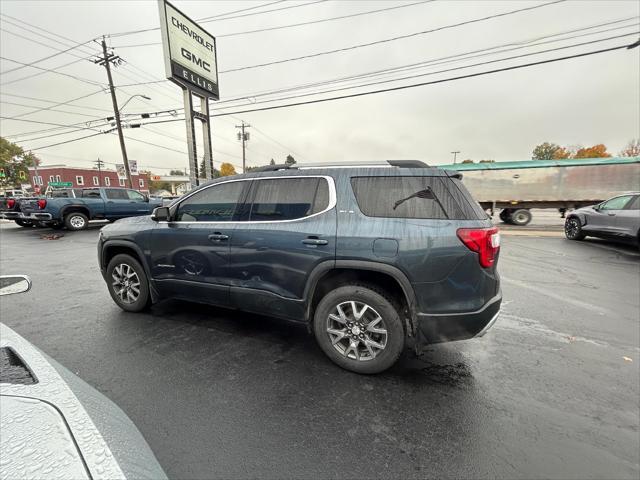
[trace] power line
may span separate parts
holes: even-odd
[[[40,70],[44,72],[52,73],[77,80],[87,84],[96,85],[102,85],[101,83],[88,79],[60,72],[55,69],[49,69],[37,66],[31,65],[12,59],[0,56],[0,59],[7,61],[26,66]],[[17,80],[11,80],[13,81],[4,82],[0,85],[5,85],[19,81]],[[86,58],[82,58],[71,63],[64,65],[67,66],[82,60],[89,60]]]
[[[57,103],[51,106],[39,108],[35,110],[27,112],[11,117],[1,117],[3,118],[11,120],[28,115],[42,111],[50,110],[55,107],[62,106],[76,101],[85,98],[98,94],[103,92],[102,88],[101,90],[95,91],[67,101]]]
[[[13,97],[33,100],[48,103],[57,103],[57,101],[35,97],[21,95],[4,92],[0,92],[0,95],[8,96]],[[88,109],[92,111],[102,111],[111,113],[112,110],[103,109],[95,107],[91,107],[78,105],[68,105],[75,108]]]
[[[58,109],[52,108],[51,107],[50,111],[75,115],[89,117],[95,119],[99,119],[102,117],[96,117],[95,115],[91,115],[84,113]],[[1,104],[9,105],[32,108],[37,106],[34,105],[30,105],[18,103],[14,102],[0,101],[0,105]]]
[[[285,108],[296,106],[320,103],[344,99],[364,96],[425,86],[487,75],[534,66],[604,53],[622,49],[631,49],[640,46],[640,41],[633,44],[629,44],[578,54],[535,62],[475,73],[426,82],[382,89],[371,91],[339,96],[281,105],[223,113],[211,115],[211,117],[218,117]]]
[[[624,34],[603,39],[599,39],[591,41],[534,52],[482,62],[474,64],[461,66],[437,71],[384,80],[351,86],[335,88],[333,89],[290,96],[250,103],[253,105],[304,97],[341,91],[393,82],[406,80],[453,71],[481,66],[493,63],[511,60],[571,48],[617,39],[638,34],[639,32],[631,32],[633,33]],[[235,108],[233,107],[222,107],[225,108]]]
[[[222,17],[226,17],[233,14],[252,10],[269,6],[277,4],[282,3],[287,0],[277,0],[269,3],[254,6],[227,12],[209,17],[206,18],[210,19],[214,19]],[[203,19],[197,20],[202,21]]]
[[[231,19],[242,18],[250,16],[260,15],[277,11],[286,10],[308,6],[319,3],[323,3],[329,0],[315,0],[310,2],[302,4],[291,5],[284,7],[256,12],[232,16],[224,16],[224,14],[196,19],[196,22],[201,23],[209,23],[217,21],[222,21]],[[123,36],[159,30],[159,27],[151,27],[149,28],[136,30],[111,34],[109,36],[112,38],[117,38]],[[274,4],[280,2],[273,2]],[[223,16],[225,18],[219,18]],[[250,10],[251,8],[245,9]]]
[[[254,30],[234,32],[227,34],[217,35],[216,38],[221,38],[237,36],[264,32],[291,28],[327,22],[344,19],[351,18],[404,8],[433,2],[438,0],[423,0],[417,2],[406,4],[397,5],[380,9],[372,10],[334,17],[303,22],[278,26],[268,27]]]
[[[432,33],[444,30],[494,19],[519,13],[533,10],[565,2],[567,0],[554,0],[554,1],[546,3],[500,13],[456,23],[430,29],[371,42],[363,43],[337,49],[323,51],[305,55],[272,61],[264,63],[238,67],[220,72],[221,74],[263,67],[327,55],[335,53],[339,53],[365,47],[373,46]]]

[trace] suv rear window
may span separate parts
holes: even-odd
[[[258,179],[253,182],[253,199],[249,208],[248,221],[259,221],[292,220],[302,218],[322,211],[329,206],[329,190],[326,179],[315,177],[303,178]]]
[[[393,176],[387,177],[375,176],[373,177],[353,177],[351,181],[358,205],[364,215],[372,217],[404,218],[439,219],[449,218],[441,202],[442,193],[443,189],[441,183],[437,177],[423,177]]]

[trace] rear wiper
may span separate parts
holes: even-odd
[[[403,199],[396,201],[393,207],[393,210],[397,209],[401,204],[413,198],[417,198],[428,199],[434,200],[435,198],[430,188],[428,188],[417,192]]]

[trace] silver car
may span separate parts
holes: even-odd
[[[615,239],[632,242],[640,246],[640,192],[632,192],[616,196],[599,204],[578,209],[569,214],[565,222],[565,236],[571,240],[581,240],[588,236]]]

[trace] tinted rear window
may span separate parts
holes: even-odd
[[[305,217],[320,212],[329,206],[329,192],[326,178],[310,177],[308,178],[290,178],[254,180],[254,192],[249,211],[249,221],[291,220]]]
[[[445,188],[443,183],[439,177],[397,176],[384,177],[376,176],[374,177],[354,177],[351,181],[358,205],[364,215],[374,217],[400,218],[443,219],[450,218],[461,218],[462,214],[459,207]]]
[[[447,181],[450,186],[449,190],[465,213],[465,218],[472,219],[486,219],[488,216],[484,209],[480,205],[472,196],[461,180],[454,178],[448,178]]]

